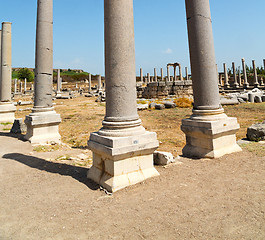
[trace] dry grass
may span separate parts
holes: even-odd
[[[61,114],[62,122],[60,125],[60,133],[62,137],[62,141],[74,148],[86,148],[90,133],[99,130],[105,114],[105,104],[95,102],[95,98],[78,97],[70,100],[56,100],[56,104],[55,108],[57,112]],[[182,119],[189,117],[192,112],[192,107],[185,108],[165,109],[161,111],[152,110],[140,111],[139,114],[144,126],[147,130],[156,132],[160,143],[159,150],[172,152],[174,155],[181,154],[181,150],[185,144],[185,136],[180,128]],[[241,127],[237,134],[237,140],[246,137],[247,128],[254,123],[264,121],[265,119],[265,103],[255,104],[246,103],[235,106],[230,106],[224,107],[227,115],[230,116],[237,117]],[[30,113],[30,111],[21,111],[16,113],[16,117],[20,117],[24,118],[25,115]],[[28,108],[29,106],[18,107],[21,108]],[[182,101],[186,103],[186,99]]]
[[[174,100],[174,104],[175,103],[177,107],[182,108],[188,108],[192,107],[192,105],[193,101],[191,99],[183,97],[179,98],[178,98]]]

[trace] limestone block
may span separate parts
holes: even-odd
[[[247,138],[251,141],[258,141],[265,140],[265,121],[262,123],[258,123],[254,124],[247,129]]]
[[[162,103],[165,105],[165,108],[176,108],[176,104],[172,102],[167,101],[167,102]]]
[[[255,96],[254,98],[254,102],[257,103],[261,103],[262,101],[262,100],[261,96]]]
[[[173,153],[165,152],[155,151],[154,154],[154,164],[159,165],[167,165],[171,163],[174,163],[175,161],[175,159],[173,155],[171,154]]]
[[[218,158],[226,154],[241,151],[241,148],[237,145],[236,140],[235,134],[239,128],[239,125],[236,118],[225,117],[214,121],[206,121],[202,120],[186,119],[182,120],[181,130],[186,134],[186,145],[182,151],[184,156],[190,157],[201,158]]]
[[[160,110],[161,110],[165,109],[165,105],[163,104],[155,104],[155,109]]]
[[[4,123],[7,122],[13,123],[15,119],[15,114],[16,108],[13,103],[9,103],[9,102],[7,103],[0,103],[0,122]]]
[[[109,191],[114,192],[126,187],[143,181],[150,177],[158,176],[159,174],[153,165],[153,153],[158,146],[158,142],[156,138],[156,134],[151,132],[146,132],[143,134],[134,136],[122,137],[110,137],[102,136],[97,133],[92,133],[88,142],[88,147],[93,153],[93,165],[88,172],[87,177],[98,183]]]
[[[34,145],[39,145],[50,144],[51,142],[60,143],[61,143],[61,137],[59,133],[59,125],[61,121],[60,115],[58,114],[54,111],[48,111],[46,112],[33,112],[27,116],[26,117],[25,121],[24,121],[27,126],[27,132],[24,138],[29,141]]]

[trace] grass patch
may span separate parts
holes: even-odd
[[[12,129],[10,128],[4,128],[3,131],[10,131]]]
[[[33,148],[33,151],[40,152],[51,152],[59,150],[60,146],[59,144],[54,144],[56,145],[50,145],[52,146],[48,145],[47,146],[45,145],[40,145]]]
[[[0,123],[2,125],[6,126],[7,125],[11,125],[13,123],[9,122],[3,122],[5,123]]]
[[[260,157],[261,157],[265,156],[265,145],[263,144],[261,144],[256,142],[252,142],[250,143],[239,145],[243,148],[249,151],[250,152],[251,152]]]
[[[182,97],[180,98],[178,98],[174,100],[174,104],[175,103],[177,107],[182,108],[188,108],[192,107],[192,105],[193,101],[188,98]]]

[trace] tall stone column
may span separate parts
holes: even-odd
[[[170,81],[170,66],[167,66],[167,77],[169,83]]]
[[[23,86],[23,83],[21,79],[20,81],[19,91],[22,95]]]
[[[254,87],[257,88],[259,87],[258,76],[257,75],[257,71],[256,67],[255,60],[252,60],[253,69],[254,77]]]
[[[163,68],[160,69],[161,76],[161,80],[162,82],[164,77],[163,74]]]
[[[53,107],[52,98],[53,65],[53,0],[38,0],[37,7],[37,17],[36,40],[35,65],[34,96],[34,105],[31,113],[26,117],[25,122],[27,126],[27,132],[25,138],[35,145],[54,143],[60,143],[59,125],[61,121],[60,115],[56,113]]]
[[[177,81],[177,77],[176,66],[174,66],[174,81],[176,82]]]
[[[143,82],[143,71],[141,67],[140,69],[140,80],[142,84]]]
[[[147,73],[147,82],[150,83],[151,82],[150,73]]]
[[[187,80],[189,80],[188,67],[185,67],[186,79]]]
[[[157,82],[157,72],[155,67],[154,70],[154,81]]]
[[[14,94],[18,93],[17,92],[17,79],[14,79]]]
[[[189,44],[191,67],[193,84],[194,104],[193,113],[189,119],[183,119],[181,128],[186,135],[186,145],[183,150],[183,155],[189,157],[202,158],[206,157],[211,158],[217,158],[229,153],[240,151],[242,149],[237,145],[235,133],[240,128],[236,118],[231,118],[227,117],[220,103],[220,99],[218,85],[212,28],[209,0],[186,0],[186,7]]]
[[[158,146],[158,142],[156,137],[156,133],[146,131],[141,125],[141,121],[137,113],[136,95],[135,66],[134,30],[133,17],[133,0],[119,1],[121,0],[104,0],[105,24],[105,65],[106,87],[106,115],[102,123],[103,127],[96,133],[92,133],[88,142],[89,147],[93,153],[93,166],[88,172],[88,177],[101,185],[109,191],[114,192],[127,186],[143,181],[148,178],[159,175],[153,165],[153,152]]]
[[[11,25],[13,25],[9,22],[4,22],[3,21],[2,26],[0,45],[0,81],[0,122],[8,122],[13,123],[15,118],[15,113],[16,109],[14,105],[11,101],[11,97],[12,73],[12,54]]]
[[[223,64],[224,70],[224,88],[227,89],[230,87],[229,80],[229,76],[228,75],[226,63]]]
[[[232,64],[233,73],[234,81],[234,87],[237,88],[239,87],[239,85],[237,81],[237,76],[235,64],[233,61]]]
[[[91,74],[90,72],[88,76],[89,78],[89,85],[88,92],[90,93],[92,89],[92,83],[91,78]]]
[[[101,75],[98,75],[97,80],[98,78],[98,91],[101,91],[102,90],[101,81]]]
[[[61,80],[60,73],[60,69],[57,69],[57,92],[60,92],[61,90]]]
[[[24,82],[24,93],[26,93],[27,89],[27,79],[25,77]]]
[[[249,86],[249,83],[248,82],[246,68],[245,60],[246,59],[242,58],[242,62],[243,76],[244,82],[243,86],[246,90]]]
[[[182,68],[180,63],[179,65],[179,76],[181,81],[183,81]]]
[[[241,74],[241,70],[239,66],[238,71],[238,83],[240,88],[242,85],[241,80],[242,82]]]

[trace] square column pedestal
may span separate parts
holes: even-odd
[[[9,103],[1,102],[0,103],[0,121],[1,123],[5,123],[10,122],[8,123],[13,123],[15,119],[15,114],[16,108],[13,103],[7,102]]]
[[[182,152],[184,156],[194,158],[218,158],[226,154],[242,151],[242,149],[237,145],[236,140],[236,136],[235,134],[238,130],[240,126],[239,125],[236,118],[228,117],[224,114],[220,114],[215,116],[207,116],[200,118],[193,115],[192,114],[191,118],[182,120],[181,130],[186,134],[186,145],[183,149]]]
[[[110,192],[115,192],[126,187],[143,181],[151,177],[160,175],[159,174],[153,165],[153,153],[159,145],[157,140],[156,133],[145,131],[143,134],[134,136],[122,137],[112,137],[99,135],[98,133],[92,133],[88,142],[88,147],[93,153],[93,165],[88,172],[87,177],[105,188]]]
[[[61,144],[61,137],[59,133],[59,125],[61,121],[60,114],[58,114],[54,111],[45,111],[43,112],[33,112],[28,115],[24,121],[27,126],[27,132],[24,138],[29,141],[34,145],[42,145],[49,144],[53,142]]]

